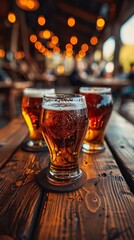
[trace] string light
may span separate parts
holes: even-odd
[[[92,45],[96,45],[98,42],[98,38],[96,36],[92,36],[94,37],[91,37],[90,42]]]
[[[59,42],[59,38],[57,36],[53,36],[51,40],[52,44],[56,44],[55,45]]]
[[[72,36],[70,39],[71,44],[76,45],[78,41],[77,37],[76,36]]]
[[[104,19],[100,17],[100,18],[97,19],[96,23],[96,27],[98,30],[102,30],[104,28],[105,24],[105,20]]]
[[[30,40],[33,44],[34,43],[37,41],[37,36],[33,34],[30,36]]]
[[[59,47],[55,47],[54,46],[53,51],[55,54],[59,54],[60,52],[60,48]]]
[[[17,6],[24,10],[29,11],[33,11],[38,9],[39,8],[39,4],[38,0],[16,0],[16,4],[19,5]]]
[[[86,43],[85,43],[81,45],[81,49],[84,51],[88,51],[89,47]]]
[[[35,44],[35,48],[38,49],[40,49],[42,46],[41,42],[37,41]]]
[[[79,53],[78,53],[81,58],[85,57],[86,54],[85,51],[81,50],[80,49]]]
[[[48,30],[44,30],[43,32],[43,36],[45,39],[49,39],[51,35],[50,31]]]
[[[39,16],[38,19],[38,23],[40,26],[44,26],[46,22],[46,20],[44,16]]]
[[[68,18],[67,24],[69,25],[67,26],[73,27],[75,24],[75,19],[73,17],[69,17],[71,18]]]
[[[9,14],[8,12],[8,21],[11,23],[15,23],[16,21],[16,17],[14,13],[10,12]]]
[[[16,59],[23,59],[25,57],[25,53],[23,51],[19,51],[17,52],[16,52],[14,56],[15,56]]]
[[[71,43],[67,43],[65,47],[67,49],[72,49],[73,47]]]

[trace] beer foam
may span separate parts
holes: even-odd
[[[111,88],[101,87],[80,87],[80,93],[90,93],[88,94],[96,93],[100,94],[103,93],[101,94],[106,93],[111,93]]]
[[[50,94],[55,93],[55,89],[54,88],[50,89],[40,89],[30,88],[26,88],[25,90],[24,88],[23,95],[25,96],[33,98],[39,98],[37,97],[42,98],[44,98],[42,97],[46,94]]]
[[[78,110],[85,109],[87,106],[85,102],[83,103],[72,101],[74,102],[68,102],[68,104],[59,102],[54,103],[56,102],[44,102],[44,99],[42,105],[42,106],[44,109],[57,111],[61,111],[65,110],[63,111]]]

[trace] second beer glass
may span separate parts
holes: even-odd
[[[80,93],[86,97],[87,107],[88,109],[89,125],[83,144],[83,152],[89,153],[93,153],[100,152],[105,150],[104,141],[104,133],[113,108],[113,102],[110,88],[103,88],[97,87],[93,88],[85,87],[81,87],[80,89]]]
[[[44,96],[43,100],[41,116],[41,121],[40,123],[43,135],[47,143],[50,154],[50,163],[49,170],[47,174],[47,178],[51,184],[61,186],[70,184],[76,180],[82,175],[82,171],[79,167],[79,155],[84,137],[87,129],[88,121],[86,102],[85,97],[80,95],[72,94],[53,94]]]
[[[55,91],[55,89],[41,89],[31,88],[27,88],[23,90],[22,107],[22,114],[28,127],[29,131],[29,140],[28,140],[24,149],[30,151],[40,151],[41,148],[45,146],[46,146],[45,142],[40,129],[39,122],[41,108],[42,100],[43,96],[47,93],[54,93]]]

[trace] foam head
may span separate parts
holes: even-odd
[[[47,94],[55,93],[55,89],[54,88],[48,89],[42,89],[30,88],[26,88],[25,90],[24,88],[23,95],[25,96],[33,98],[43,98],[44,95]]]
[[[72,95],[74,94],[65,95],[67,94],[47,94],[49,95],[45,95],[45,97],[43,99],[42,106],[44,109],[55,110],[65,111],[72,110],[78,110],[83,109],[87,107],[85,97],[81,95],[76,94]]]
[[[90,94],[96,93],[100,94],[107,93],[111,93],[111,88],[103,87],[80,87],[79,92],[82,93],[92,93]]]

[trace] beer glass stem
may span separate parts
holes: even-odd
[[[61,172],[53,171],[55,170],[51,168],[51,165],[50,168],[47,174],[47,175],[49,182],[53,184],[59,186],[57,185],[61,186],[60,185],[64,186],[62,185],[67,185],[72,182],[76,181],[77,179],[81,177],[82,173],[81,169],[79,167],[78,169],[74,171],[70,170],[70,172],[69,172],[62,170]]]

